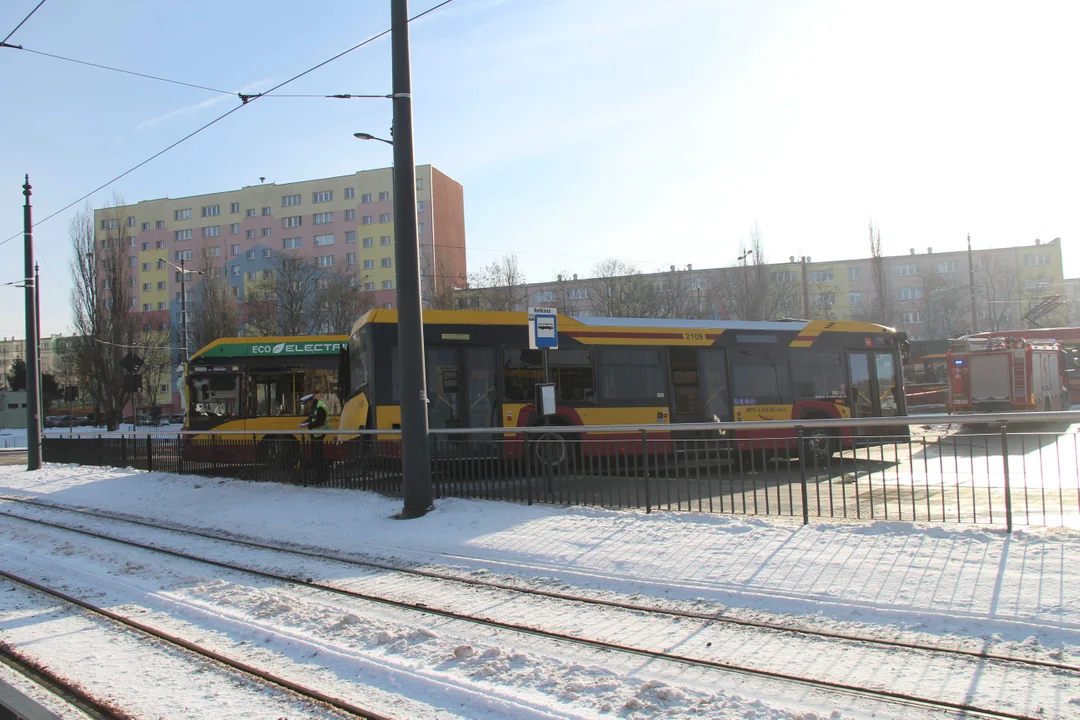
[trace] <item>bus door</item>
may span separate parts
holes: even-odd
[[[725,421],[730,420],[730,404],[727,390],[725,350],[715,348],[669,348],[669,364],[671,391],[671,423],[692,423]]]
[[[850,404],[853,417],[888,417],[902,415],[903,406],[900,394],[899,371],[894,353],[890,351],[849,351],[848,357]]]
[[[456,347],[441,346],[427,348],[427,378],[429,405],[429,425],[430,429],[470,427],[492,427],[496,425],[498,416],[496,377],[497,360],[494,348]]]

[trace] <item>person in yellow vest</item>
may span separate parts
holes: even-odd
[[[301,402],[305,407],[309,418],[299,427],[311,430],[325,430],[330,428],[330,418],[327,407],[324,402],[313,394],[308,394],[301,398]],[[315,470],[317,482],[321,483],[326,481],[325,440],[325,434],[317,433],[310,436],[312,452],[312,460]]]

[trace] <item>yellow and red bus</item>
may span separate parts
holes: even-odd
[[[597,426],[893,416],[906,414],[901,372],[905,335],[893,329],[866,322],[813,320],[763,322],[577,317],[558,316],[559,349],[549,350],[548,363],[556,390],[557,412],[544,423],[565,426]],[[541,350],[529,350],[527,312],[425,311],[423,316],[430,428],[503,428],[507,430],[541,423],[534,402],[534,388],[543,378]],[[341,430],[400,428],[400,380],[397,356],[397,312],[376,308],[357,321],[348,340],[348,368],[343,368]],[[621,433],[608,430],[582,434],[584,452],[595,452]],[[776,432],[735,432],[738,449],[756,449],[766,436],[775,444]],[[824,453],[840,448],[842,435],[822,429],[812,441]]]
[[[185,380],[186,408],[185,430],[194,431],[250,431],[251,435],[238,438],[262,442],[265,432],[296,430],[306,418],[300,399],[309,392],[318,395],[326,404],[335,427],[341,408],[338,391],[338,376],[348,338],[342,334],[321,336],[258,337],[233,337],[216,340],[192,355],[187,363]],[[279,436],[263,455],[277,455],[283,439]],[[194,436],[193,451],[203,444],[199,436]],[[239,448],[255,448],[255,443],[243,443]]]

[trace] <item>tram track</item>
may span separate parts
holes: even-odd
[[[951,647],[795,626],[781,623],[732,617],[718,614],[661,607],[639,603],[584,596],[428,570],[402,567],[398,565],[321,553],[231,537],[225,535],[167,525],[95,511],[43,503],[0,495],[0,499],[37,507],[139,526],[161,531],[189,535],[215,541],[354,566],[455,583],[467,586],[496,590],[599,607],[604,607],[675,618],[697,620],[711,623],[892,648],[1015,664],[1080,674],[1080,664],[1070,663],[962,648]],[[19,515],[0,512],[1,515],[36,521]],[[80,531],[74,527],[56,525],[63,529]],[[104,534],[103,539],[123,541]]]
[[[0,577],[80,609],[95,616],[107,619],[119,626],[135,631],[183,650],[187,652],[244,674],[259,681],[284,689],[305,700],[319,702],[364,720],[392,720],[389,717],[361,707],[353,703],[327,694],[253,665],[226,655],[150,625],[99,606],[37,582],[0,569]],[[113,711],[100,717],[121,720],[132,720],[129,714]]]
[[[1028,720],[1031,716],[1012,712],[878,688],[874,688],[651,649],[646,647],[596,639],[434,607],[427,603],[403,601],[299,578],[174,550],[11,513],[0,513],[15,519],[254,576],[277,582],[439,617],[581,646],[608,652],[615,652],[712,670],[728,672],[788,683],[880,701],[952,713],[963,713],[965,717],[1001,718]],[[425,571],[411,571],[416,574],[424,574],[440,579],[540,595],[563,601],[572,601],[699,620],[716,621],[716,617],[704,614],[577,597],[549,591],[526,591],[516,587],[458,578]],[[347,562],[372,568],[372,563],[353,561],[256,543],[252,543],[196,532],[190,534],[210,539],[278,552],[299,554],[333,562]],[[1062,663],[1026,662],[1032,666],[1064,672],[1080,672],[1080,667]],[[1014,663],[1026,661],[1008,656],[994,657],[966,651],[960,655],[973,655],[982,661]],[[184,535],[184,530],[120,518],[105,517]],[[771,628],[764,624],[741,620],[739,624],[762,629],[792,631],[787,627]],[[821,637],[828,640],[864,641],[853,636],[837,637],[831,633]],[[899,644],[876,639],[877,643],[911,650],[911,643]],[[392,565],[381,569],[402,571]],[[939,648],[925,646],[927,650],[942,652]],[[39,505],[51,509],[58,509],[50,505]]]
[[[5,642],[0,641],[0,664],[19,674],[38,687],[70,706],[78,710],[93,720],[135,720],[132,716],[116,708],[109,702],[96,697],[72,680],[63,677],[46,666],[33,660]]]

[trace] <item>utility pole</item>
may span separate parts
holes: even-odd
[[[808,258],[802,255],[800,259],[801,267],[801,283],[803,311],[804,319],[810,320],[808,283],[808,273],[807,266]]]
[[[41,442],[40,385],[39,339],[38,334],[36,291],[37,285],[34,273],[33,239],[32,230],[31,186],[26,174],[23,192],[25,197],[24,212],[24,262],[25,296],[27,410],[27,471],[39,470],[42,464],[41,455]]]
[[[400,518],[422,517],[432,506],[433,496],[431,478],[428,418],[417,226],[415,172],[412,119],[410,53],[407,0],[391,0],[391,32],[393,111],[394,216],[396,239],[398,322],[398,342],[402,375],[401,402],[402,462],[404,506]]]
[[[35,311],[36,322],[39,336],[38,341],[39,354],[38,369],[38,388],[39,416],[43,423],[44,413],[43,384],[43,377],[42,364],[40,358],[40,338],[41,330],[40,305],[40,280],[39,265],[35,260],[34,270]]]
[[[186,310],[186,279],[185,260],[183,254],[181,254],[180,263],[181,302],[182,324],[182,331],[184,348],[183,361],[186,366],[189,358],[188,320]]]
[[[967,248],[969,267],[969,288],[972,324],[972,333],[977,333],[978,329],[976,307],[976,298],[975,281],[972,246],[971,245],[970,233],[967,234]]]

